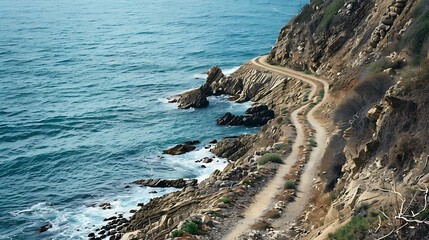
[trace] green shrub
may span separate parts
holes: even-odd
[[[300,23],[305,22],[309,20],[311,15],[313,11],[311,6],[308,4],[306,4],[302,9],[300,13],[298,15],[295,20],[295,22],[299,22]]]
[[[286,189],[294,189],[296,188],[295,183],[294,181],[289,180],[285,182],[284,187]]]
[[[335,232],[328,235],[328,239],[331,240],[344,240],[363,239],[367,236],[370,225],[368,219],[362,216],[358,215],[358,216],[353,217],[350,222],[340,228]]]
[[[181,229],[177,229],[173,231],[170,233],[170,236],[173,238],[182,236],[184,233]]]
[[[218,201],[224,203],[224,204],[228,204],[232,202],[231,198],[229,196],[225,195],[226,196],[222,196],[221,199],[220,197]]]
[[[275,150],[278,151],[286,148],[287,144],[281,143],[277,144],[275,144],[274,147]]]
[[[330,27],[329,26],[332,21],[334,17],[344,4],[344,0],[333,0],[326,8],[325,12],[321,21],[319,25],[324,28]]]
[[[381,58],[373,62],[367,67],[367,71],[370,73],[377,73],[381,72],[386,69],[394,67],[394,62],[389,59],[385,57],[383,58]]]
[[[416,6],[414,6],[412,14],[414,21],[401,39],[398,51],[402,48],[409,47],[413,51],[414,55],[412,62],[413,65],[419,65],[426,56],[427,51],[429,48],[428,39],[429,41],[429,1],[422,0],[417,2]]]
[[[320,5],[324,2],[324,1],[325,0],[312,0],[311,3],[313,5],[317,5],[315,6]]]
[[[305,69],[304,72],[305,74],[312,75],[312,71],[308,69]]]
[[[337,199],[337,195],[333,192],[332,191],[329,195],[329,200],[332,202],[336,200]]]
[[[258,164],[260,165],[264,165],[269,162],[278,163],[283,163],[283,162],[279,155],[274,153],[265,153],[260,159],[259,157]]]
[[[251,181],[250,180],[246,178],[246,180],[245,178],[242,182],[243,185],[250,185]]]
[[[313,147],[317,147],[317,143],[314,138],[310,138],[308,141],[309,146],[313,148]]]
[[[320,89],[322,90],[319,90],[318,95],[322,100],[324,96],[324,93],[325,95],[324,89]]]
[[[305,102],[309,100],[309,96],[311,91],[307,91],[304,96],[303,101]]]
[[[417,218],[418,219],[424,221],[422,220],[427,220],[429,216],[429,209],[425,209],[425,210],[421,212],[416,216]]]
[[[192,221],[187,221],[189,222],[186,222],[183,226],[181,230],[184,232],[194,235],[196,235],[200,234],[199,227],[198,229],[198,224]]]

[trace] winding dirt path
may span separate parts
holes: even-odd
[[[285,221],[293,221],[302,213],[310,197],[313,179],[316,173],[317,168],[326,146],[327,138],[327,134],[324,128],[315,118],[313,114],[321,105],[325,101],[329,88],[328,83],[321,79],[296,71],[287,68],[269,65],[266,61],[267,56],[262,56],[251,61],[254,65],[278,74],[296,78],[301,80],[311,85],[312,89],[309,95],[309,99],[313,100],[317,90],[317,83],[323,84],[325,94],[321,102],[314,107],[308,113],[307,118],[311,126],[316,132],[315,139],[317,143],[317,147],[313,148],[308,162],[301,177],[301,181],[298,187],[298,194],[295,202],[289,204],[282,218],[273,223],[273,227],[278,228],[284,225]],[[291,120],[296,129],[297,136],[293,145],[291,154],[284,160],[284,164],[280,166],[274,178],[267,185],[264,189],[255,196],[254,201],[247,209],[244,214],[244,218],[238,222],[234,229],[222,238],[228,240],[236,239],[246,232],[249,232],[250,226],[258,220],[265,211],[273,207],[275,202],[274,197],[283,190],[284,182],[283,177],[288,174],[292,166],[298,159],[299,147],[306,144],[306,139],[304,137],[304,129],[303,125],[298,118],[298,113],[305,110],[308,104],[305,104],[291,113]]]

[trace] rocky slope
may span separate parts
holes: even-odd
[[[426,115],[429,110],[427,90],[429,81],[428,69],[429,53],[429,2],[406,0],[376,1],[315,1],[310,2],[292,21],[282,29],[275,45],[269,55],[272,63],[302,69],[308,69],[324,76],[331,81],[330,92],[332,97],[330,105],[334,110],[330,112],[335,129],[324,155],[321,176],[323,183],[315,186],[313,202],[295,226],[295,239],[425,239],[429,233],[428,182],[429,175],[428,158],[429,133]]]
[[[284,235],[273,233],[271,223],[283,206],[267,215],[248,239],[331,239],[424,239],[429,233],[429,209],[428,204],[429,170],[428,161],[429,125],[426,118],[429,113],[429,38],[429,3],[425,0],[312,0],[303,10],[282,29],[272,50],[269,54],[269,61],[273,64],[316,73],[330,81],[329,98],[322,110],[316,113],[332,133],[322,160],[318,178],[314,179],[314,187],[311,201],[298,221],[283,226]],[[274,112],[274,119],[268,121],[256,135],[247,135],[221,140],[212,150],[216,155],[228,158],[229,164],[222,172],[216,171],[206,180],[201,183],[150,201],[143,205],[127,223],[114,225],[114,238],[119,238],[124,233],[129,233],[122,239],[158,239],[181,235],[183,239],[221,239],[237,221],[254,196],[275,173],[279,164],[271,163],[262,166],[256,161],[265,153],[275,153],[281,156],[288,155],[295,137],[295,129],[290,123],[290,112],[310,102],[316,103],[317,99],[307,99],[311,87],[299,80],[278,75],[260,68],[249,62],[227,78],[218,67],[209,69],[207,80],[200,88],[178,95],[179,107],[207,107],[207,96],[225,94],[240,102],[249,100],[265,105]],[[299,184],[304,161],[299,161],[288,176]],[[294,200],[294,190],[287,188],[281,198],[286,202]],[[187,235],[194,230],[205,234],[199,237]],[[307,125],[306,136],[311,140],[312,132],[311,127]],[[305,157],[310,148],[304,148],[299,155]],[[302,114],[301,122],[305,123],[306,110]]]

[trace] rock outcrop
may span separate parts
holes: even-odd
[[[268,109],[267,105],[260,105],[248,109],[245,113],[247,114],[238,116],[232,114],[228,112],[222,117],[216,120],[218,125],[242,126],[251,127],[261,126],[266,124],[270,120],[274,118],[274,111]]]
[[[196,148],[195,146],[188,144],[179,144],[171,148],[164,150],[163,151],[164,154],[175,155],[179,155],[195,150]]]
[[[197,185],[198,181],[197,179],[192,179],[186,180],[181,178],[179,179],[172,180],[158,179],[144,179],[135,181],[132,183],[139,185],[148,187],[165,188],[171,187],[174,188],[184,188],[189,186],[193,186]]]
[[[179,95],[179,97],[177,101],[178,103],[178,107],[182,109],[197,108],[204,108],[208,106],[209,102],[205,93],[199,88],[197,89],[190,90]]]

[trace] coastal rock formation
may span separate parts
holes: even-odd
[[[193,186],[197,185],[198,181],[197,179],[192,179],[186,180],[181,178],[179,179],[172,180],[156,179],[147,179],[137,180],[133,182],[135,184],[148,187],[169,188],[167,187],[178,188],[184,188],[189,186]]]
[[[199,88],[197,89],[193,89],[179,95],[178,103],[178,107],[182,109],[197,108],[203,108],[208,106],[209,102],[205,93]]]
[[[201,90],[208,96],[213,95],[219,95],[227,93],[221,88],[216,88],[213,84],[219,81],[223,78],[225,77],[222,71],[219,67],[215,66],[214,66],[209,69],[209,70],[207,74],[206,82],[201,86]]]
[[[171,148],[164,150],[163,151],[164,154],[176,155],[180,155],[194,150],[196,149],[196,147],[192,145],[188,144],[179,144]]]
[[[248,135],[242,135],[242,136],[234,138],[227,138],[223,139],[217,143],[217,144],[212,150],[211,148],[211,152],[220,157],[230,159],[228,160],[236,161],[242,156],[251,148],[251,144],[256,136]]]
[[[218,125],[224,125],[237,126],[242,125],[248,127],[252,127],[265,125],[268,121],[274,118],[274,111],[268,109],[267,105],[259,105],[254,107],[250,108],[246,111],[246,115],[236,116],[228,112],[224,116],[220,118],[216,121]]]
[[[327,0],[323,1],[310,1],[297,16],[282,29],[269,57],[270,63],[318,73],[330,81],[328,101],[316,112],[314,117],[324,119],[327,128],[333,131],[322,159],[319,174],[309,179],[294,178],[290,191],[299,189],[300,181],[308,181],[312,187],[310,202],[294,223],[291,219],[271,219],[263,226],[257,226],[245,237],[263,239],[322,239],[355,236],[358,231],[360,239],[425,239],[428,235],[429,157],[428,130],[429,42],[414,39],[428,39],[427,25],[429,2],[422,0],[368,0]],[[291,77],[280,76],[247,62],[231,76],[225,77],[217,67],[210,68],[208,80],[199,89],[206,96],[225,94],[233,96],[240,102],[251,100],[267,106],[249,110],[246,114],[272,109],[275,114],[274,121],[269,121],[254,135],[245,135],[221,140],[210,150],[218,156],[229,158],[229,162],[225,169],[213,172],[209,178],[194,186],[189,186],[141,205],[121,233],[131,232],[140,239],[163,239],[175,230],[178,234],[188,222],[206,232],[208,239],[222,239],[230,228],[234,226],[255,193],[260,191],[279,166],[273,165],[260,165],[259,160],[265,153],[288,154],[295,137],[295,130],[290,119],[290,113],[302,106],[317,104],[318,98],[308,99],[309,86]],[[308,146],[301,146],[298,158],[303,158],[318,144],[312,139],[313,133],[307,129]],[[281,211],[289,211],[286,205],[293,199],[293,195],[285,195],[274,204],[276,216]],[[286,176],[298,176],[306,169],[304,160]],[[388,71],[393,81],[385,81],[376,74],[390,68],[396,72]],[[398,61],[412,65],[391,66]],[[305,110],[298,117],[305,123]],[[316,95],[321,96],[327,93],[320,90]],[[239,118],[233,121],[243,121]]]
[[[218,80],[224,77],[221,69],[213,65],[209,70],[207,74],[206,82],[199,88],[190,90],[180,94],[176,97],[169,100],[169,102],[173,103],[177,102],[180,109],[197,108],[204,108],[209,105],[209,101],[207,100],[207,96],[218,95],[226,93],[220,89],[213,90],[211,84],[215,82],[220,81]]]
[[[48,223],[44,225],[39,228],[39,232],[42,233],[48,231],[51,227],[52,229],[52,224]]]

